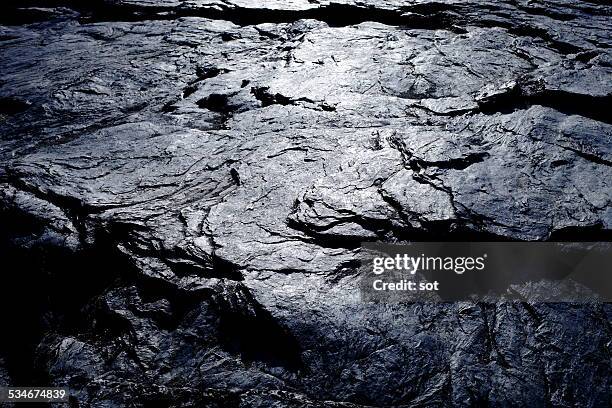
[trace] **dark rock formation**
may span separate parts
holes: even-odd
[[[612,36],[612,6],[603,1],[552,0],[532,1],[173,0],[3,1],[0,8],[0,251],[3,257],[0,383],[69,386],[73,407],[167,406],[253,407],[460,406],[601,407],[610,405],[610,305],[504,303],[490,304],[367,304],[356,298],[356,263],[360,241],[451,240],[610,240],[612,224]]]

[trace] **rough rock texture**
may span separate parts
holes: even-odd
[[[37,1],[2,1],[0,16],[0,228],[3,277],[1,313],[5,333],[0,341],[0,381],[16,385],[43,384],[69,387],[73,406],[334,407],[381,406],[431,407],[456,406],[604,407],[610,405],[610,305],[532,304],[364,304],[356,293],[359,246],[362,241],[611,239],[612,219],[612,18],[612,7],[603,1],[551,0],[547,1],[157,0]]]

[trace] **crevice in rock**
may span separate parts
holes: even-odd
[[[36,187],[30,185],[19,177],[9,169],[5,169],[5,174],[0,176],[0,182],[4,181],[17,189],[28,193],[61,209],[64,214],[68,217],[78,232],[80,238],[83,239],[87,233],[83,222],[87,215],[95,211],[82,203],[80,200],[74,197],[64,196],[51,191],[43,191]]]
[[[581,94],[558,90],[544,90],[533,93],[523,91],[521,86],[516,86],[507,92],[479,101],[479,111],[486,114],[503,113],[511,113],[520,109],[527,109],[534,105],[538,105],[551,108],[567,115],[578,115],[608,124],[612,124],[612,118],[610,114],[612,110],[612,95],[600,96],[596,96]]]
[[[612,167],[612,161],[607,160],[600,157],[596,155],[589,153],[573,148],[569,146],[563,145],[556,143],[552,143],[556,146],[568,150],[585,159],[596,164],[604,165],[607,166]]]
[[[215,8],[195,7],[191,8],[137,7],[122,5],[103,5],[96,8],[95,12],[77,9],[87,16],[84,21],[163,19],[171,19],[190,16],[229,21],[241,26],[254,25],[265,23],[289,23],[304,19],[312,19],[324,22],[333,27],[341,27],[353,25],[365,22],[377,22],[392,26],[404,26],[413,28],[434,29],[443,29],[451,26],[443,12],[439,10],[424,10],[431,14],[406,13],[402,10],[383,9],[374,7],[366,7],[349,4],[333,3],[310,9],[297,11],[291,10],[235,7]]]
[[[74,222],[76,227],[80,226],[79,220],[91,214],[98,214],[111,209],[128,207],[137,203],[131,203],[111,205],[105,205],[93,206],[75,197],[59,194],[51,190],[43,189],[37,186],[28,184],[28,182],[20,178],[19,172],[5,166],[3,174],[0,170],[0,182],[5,182],[17,189],[31,194],[37,198],[48,202],[62,209]]]
[[[273,94],[269,91],[269,87],[252,87],[251,92],[255,98],[260,101],[263,107],[270,106],[276,104],[285,106],[292,104],[292,100],[289,98],[279,93]]]
[[[93,0],[86,2],[75,0],[56,0],[46,4],[46,8],[51,5],[67,7],[80,12],[82,22],[164,20],[168,20],[183,17],[199,17],[211,19],[229,21],[241,26],[254,25],[265,23],[289,23],[304,19],[312,19],[322,21],[333,27],[342,27],[367,22],[377,22],[392,26],[401,26],[426,29],[453,29],[453,21],[447,13],[452,10],[452,6],[434,3],[389,9],[340,3],[332,3],[303,10],[287,10],[271,8],[252,8],[232,6],[199,7],[195,6],[148,6],[116,3],[105,0]],[[42,6],[40,0],[31,0],[26,2],[10,2],[3,5],[2,9],[8,17],[4,18],[6,24],[19,24],[23,21],[15,15],[15,11],[29,7]]]
[[[226,279],[234,281],[242,281],[243,277],[238,267],[230,262],[212,254],[206,259],[199,258],[179,248],[169,249],[149,248],[145,248],[138,243],[138,238],[133,235],[137,226],[129,224],[114,223],[106,227],[108,236],[112,236],[115,242],[121,242],[129,253],[137,257],[146,259],[159,260],[171,270],[177,277],[196,276],[207,278]]]
[[[551,18],[556,20],[565,22],[574,20],[577,16],[570,14],[566,14],[554,11],[542,6],[535,4],[530,4],[524,5],[518,2],[516,4],[517,8],[529,14],[536,16],[542,16]]]
[[[0,214],[0,255],[7,265],[14,265],[19,268],[6,274],[0,292],[0,317],[11,331],[11,335],[0,338],[0,354],[5,359],[11,379],[20,384],[51,384],[44,367],[47,355],[39,355],[38,347],[46,336],[56,334],[66,337],[74,337],[93,344],[116,343],[139,365],[139,360],[133,349],[136,340],[131,321],[109,309],[104,299],[111,291],[136,287],[138,295],[145,304],[166,299],[171,307],[171,316],[152,310],[143,317],[153,319],[160,329],[171,331],[177,329],[187,315],[205,301],[216,309],[221,336],[219,340],[226,350],[239,355],[246,364],[257,361],[272,367],[282,367],[291,372],[304,371],[300,346],[290,332],[279,324],[253,297],[247,288],[237,282],[220,282],[214,286],[195,291],[184,291],[167,282],[143,275],[115,245],[116,238],[108,231],[100,230],[94,244],[77,251],[67,250],[62,242],[37,244],[37,236],[44,233],[44,227],[29,215],[4,209]],[[22,242],[32,242],[24,247]],[[137,316],[141,312],[132,310]]]
[[[418,166],[422,169],[433,167],[441,169],[463,170],[469,167],[474,164],[482,162],[489,157],[489,154],[485,152],[474,152],[458,158],[454,158],[442,161],[428,161],[421,159],[416,158],[414,159]]]
[[[369,222],[359,217],[355,216],[350,218],[342,218],[321,228],[295,220],[291,218],[287,219],[287,226],[292,229],[303,233],[311,238],[301,240],[324,248],[335,249],[342,249],[353,250],[360,247],[361,243],[369,240],[361,236],[351,236],[327,233],[325,232],[337,225],[348,223],[355,223],[377,234],[383,231],[388,231],[390,228],[390,223],[373,221]]]
[[[74,252],[62,246],[63,242],[44,239],[44,227],[30,216],[17,211],[4,209],[0,214],[0,256],[5,266],[11,265],[3,275],[3,283],[0,287],[0,319],[11,333],[0,337],[0,352],[5,355],[11,377],[17,384],[50,384],[43,369],[37,365],[37,347],[43,336],[52,333],[77,334],[83,323],[81,311],[85,305],[117,280],[120,272],[128,266],[119,253],[101,241],[94,247]]]
[[[210,65],[200,65],[196,67],[196,74],[198,81],[202,81],[208,79],[214,78],[223,73],[229,72],[229,70]]]
[[[406,146],[405,142],[396,135],[393,135],[388,138],[389,145],[398,151],[401,155],[404,167],[415,172],[415,177],[422,179],[428,177],[422,174],[423,170],[433,167],[441,169],[464,170],[474,164],[482,162],[490,155],[486,152],[472,152],[461,157],[438,161],[428,161],[418,157]],[[438,185],[432,184],[435,188],[439,189]]]
[[[183,99],[188,97],[197,91],[198,88],[196,86],[192,85],[189,85],[184,88],[183,87],[182,96]]]
[[[221,129],[227,129],[227,123],[231,118],[235,112],[239,111],[241,107],[232,105],[231,98],[235,94],[225,94],[213,93],[195,102],[197,106],[202,109],[206,109],[212,112],[219,114],[218,124]]]
[[[604,228],[600,223],[600,225],[567,227],[553,231],[546,240],[554,242],[612,242],[612,230]]]
[[[294,336],[273,317],[252,295],[247,287],[240,283],[218,284],[217,286],[194,292],[188,292],[178,289],[167,283],[139,275],[132,275],[122,282],[122,288],[135,283],[140,297],[143,301],[150,302],[165,298],[172,307],[172,320],[155,319],[158,326],[166,330],[173,331],[185,323],[185,319],[203,303],[211,307],[217,317],[216,323],[218,327],[220,344],[227,352],[238,355],[245,364],[249,365],[254,362],[260,362],[269,367],[281,367],[291,372],[304,372],[305,367],[301,357],[301,348]],[[126,330],[125,324],[105,321],[114,325],[115,329],[108,328],[104,330]]]
[[[18,25],[35,23],[47,21],[52,19],[63,18],[74,18],[79,16],[73,9],[66,8],[69,6],[68,1],[57,1],[51,0],[45,3],[44,1],[27,1],[9,1],[0,4],[0,24],[7,25]]]
[[[229,104],[229,99],[228,95],[222,94],[212,93],[206,97],[201,99],[196,102],[197,106],[203,109],[207,109],[211,111],[219,113],[228,114],[232,113],[234,110]]]
[[[225,349],[230,352],[239,354],[244,362],[249,363],[255,361],[260,361],[271,367],[282,367],[292,372],[304,371],[305,367],[301,357],[301,348],[297,341],[290,332],[279,324],[270,313],[261,306],[252,296],[246,288],[239,288],[230,301],[225,297],[216,298],[220,320],[221,341]],[[232,303],[232,299],[236,301],[236,305]]]
[[[0,115],[12,115],[23,112],[29,108],[32,105],[31,102],[14,97],[0,97]]]
[[[332,2],[328,4],[302,10],[292,10],[269,8],[251,8],[232,5],[222,6],[192,6],[188,5],[166,6],[129,4],[112,2],[107,0],[94,0],[84,3],[77,0],[57,0],[42,4],[40,0],[32,0],[20,3],[12,1],[0,6],[0,12],[5,16],[1,21],[7,24],[21,24],[46,19],[40,16],[31,17],[27,12],[28,8],[60,6],[69,8],[78,12],[83,23],[115,21],[172,20],[183,17],[198,17],[216,20],[230,21],[240,26],[256,25],[266,23],[291,23],[304,19],[314,19],[325,23],[332,27],[345,27],[367,22],[378,22],[386,25],[414,29],[425,29],[434,30],[443,29],[458,33],[467,33],[462,26],[469,25],[488,28],[498,27],[503,28],[516,35],[541,38],[552,48],[565,55],[577,53],[584,50],[577,46],[554,38],[546,29],[529,25],[525,23],[508,21],[505,15],[495,19],[475,18],[474,13],[493,14],[498,11],[485,6],[473,5],[454,5],[435,2],[402,6],[393,9]],[[564,22],[573,19],[571,15],[551,12],[550,17]],[[524,10],[517,6],[519,12],[538,15],[539,8],[530,7]],[[231,34],[223,33],[230,40],[234,39]],[[50,19],[54,13],[46,13]]]
[[[524,24],[520,24],[515,26],[509,26],[507,31],[513,34],[521,36],[540,38],[546,42],[549,46],[564,55],[575,54],[584,51],[582,48],[567,42],[561,41],[552,37],[549,32],[542,28],[530,26]]]
[[[279,93],[274,94],[270,92],[269,87],[251,87],[251,93],[256,99],[260,101],[263,107],[274,105],[290,106],[289,105],[295,106],[308,107],[308,105],[313,105],[326,112],[334,112],[336,108],[325,103],[320,103],[305,97],[294,99],[288,97]]]
[[[476,241],[489,242],[510,241],[511,239],[479,229],[474,219],[458,217],[450,220],[430,221],[416,215],[414,219],[404,216],[405,209],[401,207],[391,199],[382,194],[382,198],[397,212],[404,225],[396,225],[390,220],[371,219],[357,215],[346,218],[340,218],[335,222],[319,228],[308,223],[289,217],[286,222],[289,227],[306,235],[313,238],[303,240],[325,248],[354,250],[359,248],[363,242],[373,241],[392,242],[416,241],[421,242],[453,242]],[[377,238],[366,238],[362,236],[352,236],[328,233],[326,231],[334,227],[346,223],[354,223],[375,234]],[[418,221],[419,227],[411,225],[414,221]],[[440,189],[440,187],[434,185],[435,188]]]

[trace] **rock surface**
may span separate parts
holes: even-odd
[[[488,304],[367,304],[355,296],[359,247],[362,241],[611,239],[612,219],[612,6],[600,1],[551,1],[153,0],[43,1],[5,1],[0,7],[0,253],[4,259],[2,317],[14,329],[0,344],[0,381],[18,385],[38,383],[69,387],[73,405],[98,407],[149,406],[265,407],[450,406],[604,407],[610,404],[610,306],[604,305],[506,303]]]

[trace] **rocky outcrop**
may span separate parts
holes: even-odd
[[[169,406],[312,407],[394,406],[607,406],[610,398],[610,306],[602,305],[509,303],[405,304],[362,303],[355,295],[360,242],[424,240],[611,240],[612,167],[610,5],[595,1],[203,1],[161,0],[35,1],[3,3],[0,21],[0,226],[5,267],[2,315],[16,330],[2,341],[3,371],[15,385],[36,382],[69,387],[74,405],[102,407],[147,406],[161,400]]]

